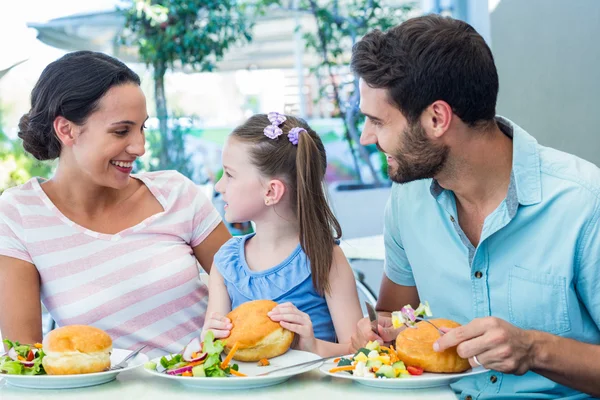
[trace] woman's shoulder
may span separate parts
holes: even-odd
[[[38,187],[37,178],[32,178],[25,183],[7,189],[0,194],[0,212],[7,207],[12,206],[17,206],[25,204],[32,204],[43,203],[36,189],[36,183]]]
[[[143,172],[132,176],[142,181],[157,198],[164,199],[163,203],[169,208],[187,206],[202,207],[212,202],[211,201],[201,187],[195,183],[191,179],[176,171],[167,170],[163,171]]]
[[[146,184],[150,183],[155,186],[163,188],[175,188],[179,186],[193,185],[193,182],[188,178],[179,172],[174,170],[163,170],[159,171],[141,172],[132,176],[141,180]]]

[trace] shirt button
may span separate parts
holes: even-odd
[[[472,396],[471,395],[467,395],[465,398],[465,400],[472,400]]]
[[[493,374],[490,378],[491,383],[496,383],[497,381],[497,377],[494,375]]]
[[[453,216],[452,216],[450,216],[451,223],[452,221],[454,224],[455,220]]]
[[[474,275],[476,277],[474,278],[480,279],[483,275],[481,271],[476,271]]]

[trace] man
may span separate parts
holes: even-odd
[[[433,345],[438,352],[456,345],[459,355],[470,360],[472,366],[481,364],[491,372],[462,380],[451,386],[462,399],[507,398],[577,399],[600,394],[600,294],[593,293],[600,287],[600,170],[594,165],[574,156],[544,147],[515,123],[495,115],[499,79],[491,51],[479,34],[465,22],[433,15],[411,19],[385,33],[373,30],[353,48],[352,67],[360,78],[361,110],[367,118],[360,143],[374,144],[387,155],[390,177],[395,183],[386,211],[384,234],[386,253],[385,271],[377,307],[383,320],[378,336],[372,333],[367,319],[360,322],[352,343],[358,348],[369,340],[392,341],[397,333],[390,330],[389,313],[411,303],[415,308],[422,299],[430,303],[434,316],[452,319],[464,325],[449,331]]]

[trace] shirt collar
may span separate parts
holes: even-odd
[[[524,205],[532,205],[541,202],[541,170],[538,146],[536,139],[530,135],[523,129],[508,119],[501,116],[496,116],[496,121],[503,132],[513,140],[513,162],[511,176],[511,181],[516,187],[516,194],[519,204]],[[445,189],[441,187],[435,179],[433,179],[430,188],[431,195],[436,199]]]

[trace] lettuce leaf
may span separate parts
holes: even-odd
[[[22,374],[25,375],[38,375],[45,374],[45,370],[43,368],[42,363],[42,359],[37,357],[34,361],[34,365],[31,367],[24,367],[23,370]]]
[[[205,370],[206,370],[214,366],[219,367],[220,362],[221,362],[219,353],[213,353],[208,356],[204,364],[204,366]]]
[[[214,335],[212,331],[208,331],[205,336],[203,344],[202,351],[208,353],[209,355],[216,354],[221,354],[224,349],[224,345],[223,341],[219,340],[214,340]]]
[[[169,359],[164,356],[160,359],[160,364],[166,369],[171,369],[178,364],[184,362],[181,354],[178,354],[174,355],[170,358]]]
[[[21,345],[20,344],[17,340],[17,342],[13,342],[7,339],[4,339],[3,342],[7,344],[9,351],[12,347],[16,347]]]
[[[0,373],[10,374],[11,375],[21,375],[23,371],[23,364],[17,361],[13,361],[8,357],[2,357],[5,361],[0,361]]]

